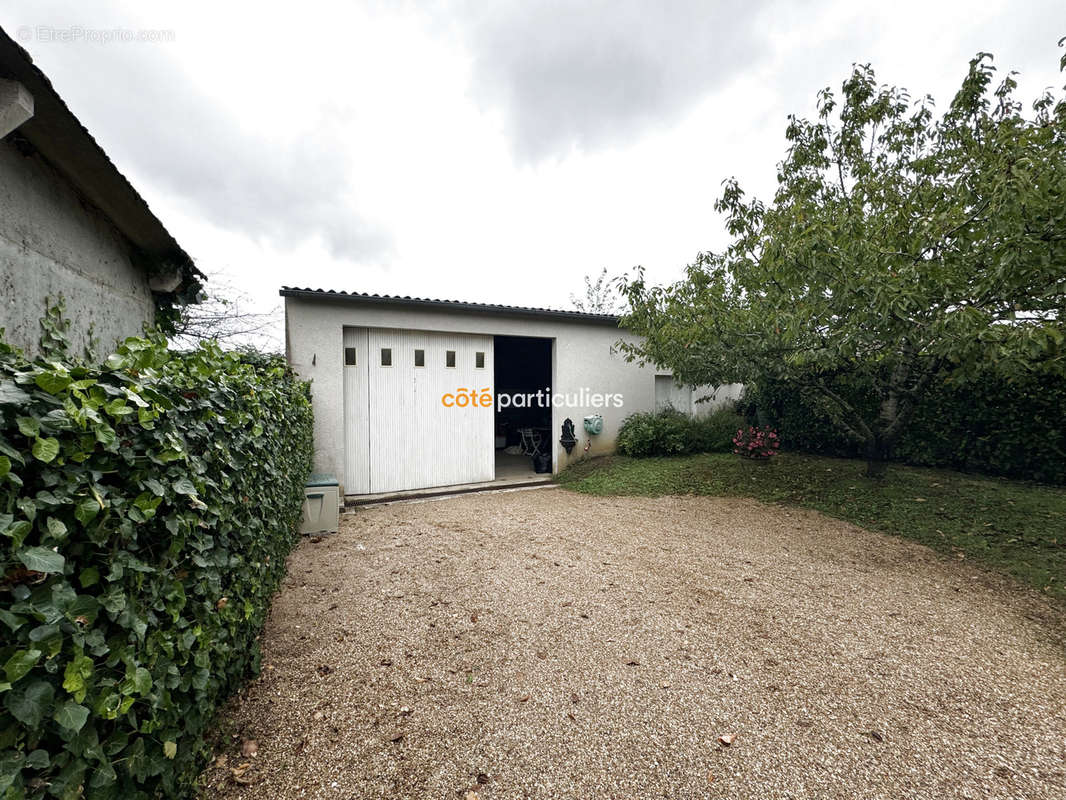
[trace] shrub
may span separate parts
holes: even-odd
[[[681,412],[668,407],[654,412],[640,412],[632,414],[625,418],[619,430],[616,443],[618,451],[624,455],[639,457],[677,455],[691,452],[691,441],[689,427],[689,418]]]
[[[1066,430],[1062,410],[1066,405],[1066,376],[1036,374],[1008,381],[990,368],[976,380],[953,384],[944,382],[930,386],[895,449],[893,460],[920,466],[940,467],[1055,483],[1066,484]],[[762,378],[746,392],[743,407],[749,422],[775,426],[785,447],[820,454],[861,458],[861,446],[838,425],[824,402],[810,400],[794,384]],[[879,401],[873,386],[851,375],[833,377],[830,387],[852,405],[873,405]]]
[[[725,452],[731,445],[731,436],[738,426],[744,422],[743,418],[730,408],[720,408],[704,416],[692,417],[672,408],[668,407],[654,412],[639,412],[628,416],[621,425],[616,442],[618,451],[624,455],[640,457],[680,455],[699,452]]]
[[[778,435],[773,429],[754,426],[750,426],[746,429],[742,428],[738,430],[732,440],[734,447],[733,452],[743,457],[753,459],[767,459],[776,455],[780,446]]]
[[[126,798],[189,794],[206,750],[203,736],[218,706],[259,661],[257,638],[293,545],[312,449],[309,390],[279,359],[227,353],[210,344],[188,353],[171,353],[160,340],[130,339],[100,368],[45,357],[31,362],[0,344],[0,529],[5,547],[0,582],[0,666],[0,796]]]
[[[743,416],[738,413],[731,405],[720,407],[705,415],[695,417],[692,421],[692,427],[695,445],[693,452],[728,452],[733,446],[733,437],[736,431],[747,424]]]

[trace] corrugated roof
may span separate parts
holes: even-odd
[[[278,294],[284,297],[297,297],[401,306],[426,306],[444,308],[451,310],[467,311],[503,315],[560,318],[592,323],[617,325],[620,318],[614,315],[555,309],[469,302],[465,301],[386,295],[283,286]]]

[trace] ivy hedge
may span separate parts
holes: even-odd
[[[991,370],[964,382],[933,384],[923,397],[894,452],[893,460],[920,466],[939,467],[1066,485],[1066,378],[1052,374],[1037,374],[1009,380]],[[741,402],[740,409],[754,423],[774,426],[786,447],[807,452],[848,457],[862,457],[862,447],[835,422],[827,403],[804,394],[795,384],[766,378],[758,381]],[[873,414],[879,399],[872,383],[847,373],[831,379],[831,388],[848,402]]]
[[[312,415],[308,388],[277,358],[224,352],[212,344],[187,353],[170,352],[160,339],[130,339],[100,367],[46,356],[30,361],[0,343],[0,531],[3,547],[0,594],[0,797],[129,798],[190,795],[207,749],[203,736],[218,706],[259,662],[258,637],[293,546],[312,452]]]

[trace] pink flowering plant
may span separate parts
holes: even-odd
[[[738,430],[732,440],[734,446],[733,453],[752,459],[767,459],[777,455],[780,444],[778,434],[774,429],[767,427],[749,426],[746,430],[742,428]]]

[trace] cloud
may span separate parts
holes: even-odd
[[[703,97],[728,83],[765,53],[758,35],[758,20],[764,1],[710,3],[705,0],[605,0],[526,2],[519,0],[491,2],[457,2],[434,6],[434,12],[468,48],[472,58],[472,97],[486,109],[500,110],[518,159],[533,162],[555,155],[625,143],[650,129],[666,128]]]
[[[28,48],[66,102],[148,200],[154,192],[181,203],[201,219],[286,251],[316,238],[333,257],[354,261],[382,259],[393,249],[388,232],[360,210],[344,127],[326,103],[280,89],[273,105],[267,108],[223,86],[202,83],[205,71],[188,62],[191,54],[176,43],[91,45],[83,44],[62,45],[29,41]],[[52,7],[29,19],[70,26],[70,13]],[[129,18],[118,16],[114,24],[131,25]],[[234,64],[241,61],[240,52],[233,52]]]

